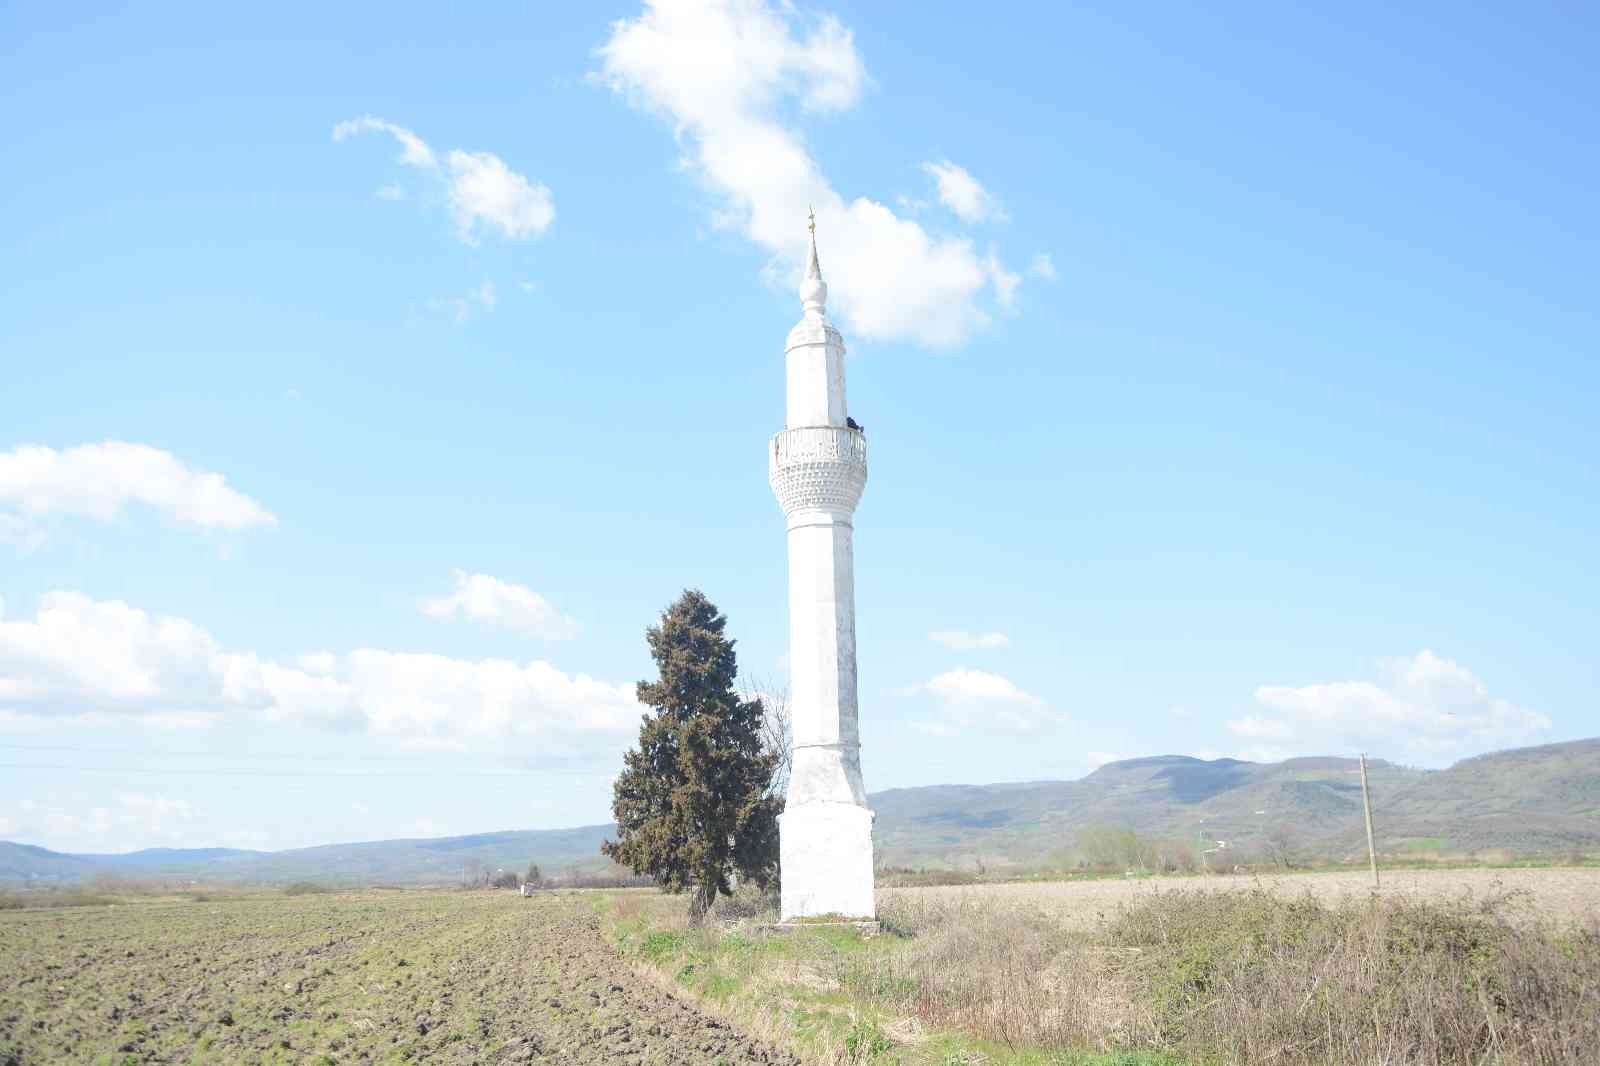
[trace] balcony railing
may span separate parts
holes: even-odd
[[[862,431],[836,426],[812,426],[784,430],[772,438],[769,450],[769,480],[785,513],[809,509],[848,513],[853,510],[863,490],[867,473],[866,441]]]

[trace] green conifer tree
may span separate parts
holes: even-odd
[[[658,681],[638,683],[638,700],[654,709],[642,719],[638,749],[627,752],[624,770],[614,784],[613,811],[620,839],[603,843],[602,852],[620,864],[655,878],[667,892],[691,892],[689,922],[699,925],[719,893],[730,894],[733,875],[765,886],[776,878],[778,849],[777,816],[782,811],[782,798],[766,794],[780,757],[762,746],[763,707],[759,699],[742,700],[733,690],[737,670],[734,641],[725,637],[726,617],[698,590],[687,590],[646,634],[659,674]]]

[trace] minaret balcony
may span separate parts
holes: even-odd
[[[785,514],[814,510],[847,515],[853,511],[861,496],[867,477],[866,439],[860,430],[837,426],[805,426],[785,430],[773,436],[769,449],[769,481]]]

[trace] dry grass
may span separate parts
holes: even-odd
[[[1212,892],[1260,889],[1287,896],[1309,895],[1331,905],[1352,898],[1365,898],[1370,892],[1370,875],[1365,870],[1243,876],[1111,879],[880,890],[880,905],[890,907],[922,898],[958,898],[966,896],[1017,906],[1035,907],[1070,927],[1087,930],[1103,924],[1122,907],[1151,894],[1177,889]],[[1561,922],[1580,922],[1600,918],[1600,868],[1522,868],[1514,869],[1424,869],[1383,872],[1381,893],[1387,898],[1454,900],[1516,894],[1528,902],[1523,912]]]
[[[1065,921],[1049,892],[917,892],[888,894],[881,916],[907,939],[904,949],[872,960],[875,972],[857,975],[854,985],[887,990],[887,1006],[902,1008],[932,1026],[952,1027],[1011,1047],[1163,1050],[1198,1060],[1250,1064],[1430,1063],[1591,1064],[1600,1041],[1600,922],[1580,908],[1556,923],[1518,894],[1429,899],[1405,892],[1375,898],[1329,893],[1331,901],[1259,886],[1222,893],[1189,882],[1180,890],[1126,892],[1104,922]]]

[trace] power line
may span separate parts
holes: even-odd
[[[435,751],[425,752],[357,755],[353,756],[325,755],[302,752],[227,751],[212,749],[163,749],[149,752],[153,757],[223,757],[231,759],[286,759],[304,762],[310,760],[346,762],[411,762],[430,757],[437,757],[442,753]],[[30,745],[0,741],[0,750],[65,752],[97,754],[128,755],[128,748],[59,744]]]
[[[515,770],[455,769],[450,768],[366,771],[320,770],[270,770],[255,768],[164,768],[86,766],[67,764],[24,763],[0,763],[0,769],[67,771],[138,775],[199,775],[241,777],[355,777],[359,778],[456,776],[461,777],[522,777],[546,774],[600,775],[606,771],[595,769],[563,768]]]

